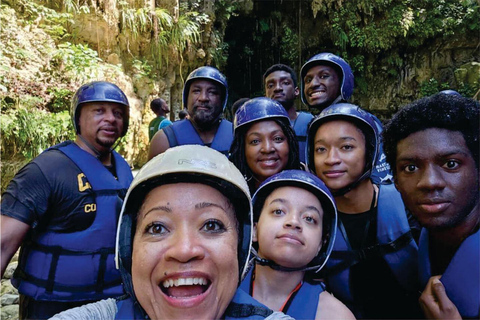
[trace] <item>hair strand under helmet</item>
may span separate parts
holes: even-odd
[[[227,104],[228,98],[228,84],[225,76],[217,69],[213,67],[209,66],[204,66],[196,69],[191,72],[186,79],[185,84],[183,90],[183,104],[184,108],[187,108],[188,96],[190,88],[191,83],[196,80],[200,80],[204,79],[213,81],[221,86],[222,90],[223,104],[223,110],[225,110]]]
[[[306,159],[307,165],[312,172],[316,173],[314,161],[314,138],[320,126],[327,122],[335,120],[343,120],[351,122],[363,132],[366,142],[366,167],[363,174],[353,183],[343,188],[332,193],[336,196],[344,195],[358,185],[358,183],[371,176],[372,170],[375,166],[380,140],[379,133],[375,121],[366,111],[355,105],[347,103],[339,103],[326,108],[310,123],[307,136]]]
[[[252,226],[253,222],[251,200],[248,187],[242,175],[238,170],[223,154],[206,146],[192,145],[186,145],[168,149],[163,153],[153,158],[142,167],[135,177],[126,195],[119,218],[117,233],[115,258],[117,269],[120,269],[126,291],[134,297],[131,275],[133,239],[136,222],[137,213],[146,195],[154,188],[162,185],[174,183],[199,183],[208,185],[218,190],[231,202],[235,209],[235,213],[239,227],[238,250],[239,274],[242,279],[248,263],[252,240]]]
[[[76,134],[80,133],[80,128],[78,124],[80,113],[81,105],[90,102],[108,102],[117,103],[124,106],[124,117],[123,130],[121,134],[121,137],[125,136],[129,125],[129,103],[127,98],[123,91],[116,85],[112,83],[104,81],[95,81],[83,85],[78,89],[72,99],[71,108],[71,116]]]
[[[301,94],[301,99],[304,104],[308,105],[305,95],[304,91],[305,85],[304,79],[306,74],[313,66],[325,64],[334,66],[342,72],[341,77],[342,77],[342,81],[340,85],[340,93],[342,100],[347,101],[351,96],[353,92],[354,86],[354,76],[350,66],[344,59],[332,53],[324,52],[315,55],[308,60],[302,67],[300,72]]]
[[[271,119],[271,120],[276,119],[283,121],[286,125],[290,126],[290,120],[288,114],[283,106],[278,102],[269,98],[263,97],[259,97],[251,99],[246,102],[239,108],[235,114],[234,119],[234,131],[237,131],[239,128],[257,121]]]
[[[300,170],[284,170],[270,177],[263,182],[255,193],[252,200],[254,216],[254,221],[257,222],[266,199],[275,189],[282,187],[296,187],[301,188],[310,192],[318,198],[324,212],[323,221],[323,231],[322,240],[323,244],[321,249],[315,258],[305,266],[298,268],[291,268],[281,266],[272,261],[259,257],[253,249],[252,250],[255,256],[255,261],[262,265],[267,265],[274,269],[288,272],[295,271],[310,271],[319,272],[326,263],[332,251],[335,240],[337,227],[337,211],[335,201],[329,190],[323,182],[316,176],[308,172]]]

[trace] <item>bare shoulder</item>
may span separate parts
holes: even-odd
[[[167,136],[166,135],[163,130],[156,131],[158,132],[154,135],[154,136],[150,142],[149,149],[148,160],[152,159],[155,156],[164,152],[170,147]]]
[[[351,311],[339,300],[329,293],[325,291],[320,294],[318,306],[317,305],[316,319],[339,319],[346,320],[355,319],[355,317]]]

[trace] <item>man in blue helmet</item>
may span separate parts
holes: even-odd
[[[293,69],[286,65],[282,64],[276,64],[268,68],[263,77],[265,89],[265,96],[277,101],[281,103],[289,115],[290,121],[299,142],[300,160],[301,162],[305,163],[305,150],[308,125],[313,117],[310,113],[304,112],[297,112],[295,105],[295,100],[298,96],[300,92],[297,83],[297,77]]]
[[[76,135],[75,141],[66,141],[49,148],[21,169],[12,180],[2,196],[1,209],[1,258],[2,276],[9,261],[21,245],[18,266],[11,281],[20,293],[20,319],[47,319],[61,311],[94,301],[123,294],[120,274],[115,268],[114,255],[116,224],[126,192],[133,178],[129,165],[113,148],[118,139],[126,134],[129,122],[129,104],[126,96],[118,86],[108,82],[99,81],[86,84],[79,88],[72,100],[71,113]]]
[[[169,148],[179,145],[195,144],[200,145],[205,145],[227,155],[233,138],[233,127],[231,122],[223,118],[223,112],[226,106],[228,98],[228,85],[225,76],[215,68],[209,66],[205,66],[196,69],[189,74],[185,83],[183,91],[183,105],[187,109],[189,116],[188,120],[178,121],[167,127],[157,132],[150,143],[149,154],[149,159],[164,152]]]
[[[354,87],[354,76],[350,66],[343,58],[331,53],[324,52],[315,55],[308,60],[301,68],[301,96],[302,102],[312,109],[316,109],[320,112],[332,104],[348,101],[352,95]],[[372,179],[375,183],[392,184],[392,177],[389,164],[387,163],[383,150],[383,144],[381,144],[379,150],[377,161],[372,173]],[[381,133],[383,127],[381,122],[375,115],[370,114],[376,122],[377,128]]]

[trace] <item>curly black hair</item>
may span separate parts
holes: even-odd
[[[245,137],[246,133],[252,124],[250,124],[236,130],[232,144],[229,153],[230,154],[229,159],[239,170],[247,180],[251,192],[254,191],[254,182],[250,179],[253,175],[252,170],[248,167],[245,154]],[[300,169],[301,167],[299,157],[299,151],[298,140],[292,127],[279,119],[270,119],[276,122],[281,128],[287,139],[289,147],[289,158],[285,170],[294,169]]]
[[[398,112],[393,117],[386,125],[382,134],[384,145],[384,151],[388,162],[392,168],[395,176],[396,168],[397,146],[398,142],[406,138],[413,133],[431,128],[438,128],[461,132],[468,147],[475,161],[477,169],[479,168],[479,102],[469,98],[441,93],[440,93],[415,101],[405,106]]]

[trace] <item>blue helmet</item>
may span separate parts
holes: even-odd
[[[246,102],[236,111],[233,124],[234,126],[234,131],[236,131],[241,127],[247,124],[255,122],[260,120],[271,119],[278,119],[284,122],[287,126],[291,126],[290,121],[288,114],[283,106],[278,102],[269,98],[265,97],[260,97],[251,99]]]
[[[353,92],[354,86],[354,76],[350,66],[344,59],[334,54],[325,52],[317,54],[310,58],[302,67],[300,72],[301,82],[301,99],[304,104],[308,105],[304,92],[305,85],[304,78],[307,73],[313,66],[317,65],[332,64],[342,71],[342,82],[340,87],[340,91],[342,100],[348,100],[351,96]]]
[[[441,93],[451,95],[457,96],[461,96],[461,94],[454,90],[448,89],[447,90],[443,90],[439,92]]]
[[[83,85],[78,89],[72,99],[71,108],[71,115],[74,127],[76,133],[79,133],[79,129],[78,122],[80,114],[81,105],[90,102],[111,102],[120,104],[124,106],[124,117],[123,130],[121,134],[122,138],[126,134],[129,124],[129,103],[127,98],[123,91],[116,85],[112,83],[104,81],[95,81]]]
[[[380,135],[375,121],[369,113],[355,105],[347,103],[338,103],[330,106],[326,108],[310,123],[307,136],[306,158],[307,164],[310,170],[315,173],[314,156],[314,139],[317,131],[320,126],[325,123],[332,120],[345,120],[354,123],[364,134],[367,146],[366,154],[367,154],[365,173],[351,186],[341,192],[336,192],[335,195],[339,195],[344,194],[350,190],[359,182],[371,176],[372,170],[375,166],[377,156],[380,143]]]
[[[255,193],[252,199],[254,218],[254,222],[257,222],[263,207],[265,200],[271,192],[280,187],[289,186],[305,189],[313,194],[318,198],[324,212],[323,221],[323,233],[322,240],[323,244],[321,249],[317,256],[306,266],[300,270],[313,270],[316,272],[320,271],[325,264],[332,251],[335,240],[337,225],[337,211],[334,198],[325,184],[316,176],[308,172],[300,170],[284,170],[270,177],[263,182]],[[273,268],[282,270],[281,265],[280,268],[270,261],[269,263]]]
[[[192,81],[200,79],[204,79],[213,81],[221,85],[222,91],[222,95],[224,99],[223,102],[223,109],[224,111],[227,104],[228,96],[228,84],[225,76],[217,69],[213,67],[209,66],[204,66],[196,69],[191,72],[187,78],[184,86],[183,93],[183,102],[184,108],[186,108],[188,99],[189,89]]]

